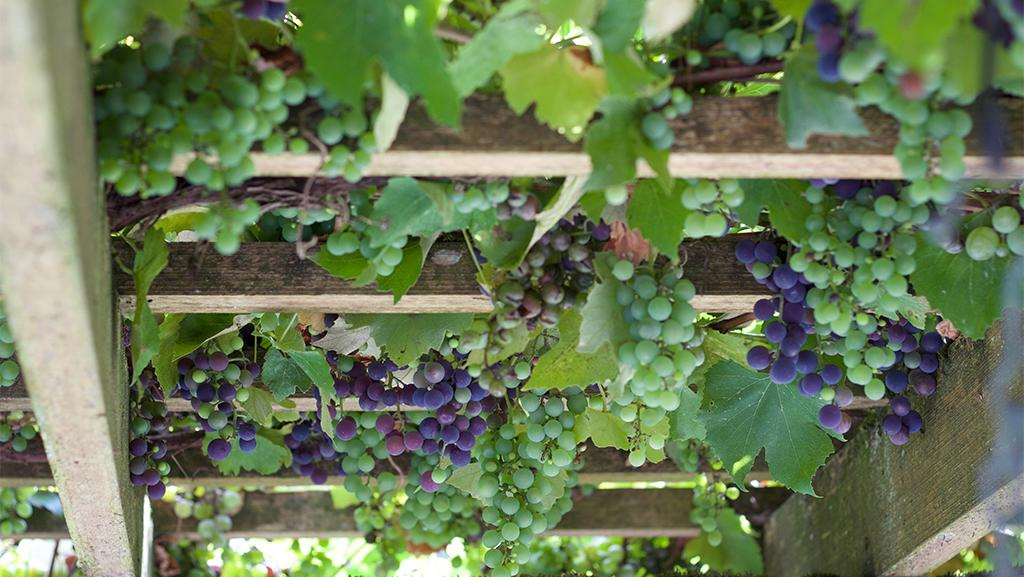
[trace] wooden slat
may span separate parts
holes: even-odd
[[[55,0],[14,0],[4,4],[0,27],[0,77],[16,79],[0,90],[0,149],[0,252],[2,292],[22,368],[81,567],[88,576],[130,577],[138,576],[142,543],[142,495],[129,485],[127,464],[128,398],[115,319],[105,209],[95,174],[89,75],[78,4]]]
[[[860,111],[870,135],[864,137],[812,136],[804,150],[792,150],[787,147],[783,128],[777,118],[778,96],[749,98],[697,98],[693,111],[670,122],[676,138],[668,164],[672,174],[679,177],[744,178],[836,178],[899,179],[903,176],[892,151],[898,140],[898,123],[874,107]],[[375,156],[366,172],[367,176],[562,176],[590,174],[591,163],[581,146],[537,123],[530,113],[518,117],[499,96],[476,96],[466,100],[460,132],[432,123],[421,108],[414,106],[408,114],[390,151]],[[1008,129],[1006,162],[1000,171],[993,168],[973,135],[968,140],[967,177],[1017,177],[1024,171],[1024,100],[1002,100],[1003,124]],[[254,154],[257,175],[264,176],[308,176],[317,172],[320,162],[319,155],[278,155]],[[176,159],[171,168],[181,174],[190,159],[185,157]],[[640,173],[649,174],[644,164]]]
[[[244,243],[237,254],[227,257],[219,255],[208,246],[191,243],[172,243],[168,267],[155,279],[147,299],[155,313],[236,313],[282,311],[387,313],[489,312],[492,304],[477,284],[475,266],[463,243],[440,243],[432,250],[417,284],[396,304],[391,294],[378,292],[373,286],[353,287],[351,282],[333,277],[313,262],[299,259],[291,243]],[[699,310],[718,312],[750,311],[756,300],[766,295],[765,288],[757,283],[734,256],[735,245],[745,235],[731,235],[720,239],[706,239],[684,243],[687,258],[686,273],[699,291],[692,304]],[[134,306],[134,283],[129,274],[115,269],[115,287],[120,296],[121,310],[130,311]],[[122,261],[129,257],[125,247],[115,247]]]
[[[1007,381],[994,384],[990,380],[1003,355],[1021,355],[1020,342],[1007,349],[998,328],[993,330],[985,341],[976,343],[964,338],[957,340],[944,363],[936,395],[921,404],[926,429],[901,448],[891,444],[879,429],[862,431],[823,467],[814,484],[823,499],[793,496],[774,514],[768,526],[765,544],[767,574],[782,577],[812,574],[902,576],[927,574],[965,547],[999,527],[1009,513],[1024,509],[1024,474],[1019,455],[999,464],[1010,470],[997,479],[983,481],[997,447],[1020,449],[1023,431],[1011,431],[1010,440],[996,436],[1001,427],[1019,426],[1020,420],[1011,421],[1002,413],[1018,411],[1024,400],[1024,373],[1017,367]],[[992,409],[988,397],[993,386],[1006,386],[1010,408]]]
[[[613,489],[594,491],[591,495],[579,497],[570,511],[556,528],[544,535],[569,537],[592,536],[649,537],[696,537],[700,530],[689,520],[692,492],[682,489]],[[259,538],[326,538],[361,537],[353,516],[354,509],[336,510],[327,491],[274,493],[251,492],[246,494],[243,507],[232,519],[232,529],[224,535],[230,537]],[[176,538],[197,538],[196,519],[180,520],[175,516],[171,502],[159,501],[153,504],[153,521],[155,533]],[[67,534],[62,519],[44,511],[30,518],[29,531],[21,537],[48,539],[62,538]]]
[[[271,477],[243,470],[237,476],[226,476],[221,474],[206,455],[195,447],[178,452],[169,462],[172,468],[168,484],[178,486],[239,486],[254,487],[299,486],[311,485],[309,479],[299,475],[290,469],[284,469]],[[693,480],[694,475],[682,471],[668,459],[658,464],[648,463],[638,468],[630,467],[626,461],[627,453],[611,448],[589,447],[583,454],[584,469],[579,473],[580,483],[595,484],[606,482],[676,482]],[[0,470],[0,487],[46,486],[52,483],[48,465],[40,460],[28,462],[9,463]],[[770,477],[765,462],[759,457],[746,481],[769,481]],[[326,484],[341,485],[344,479],[336,475],[331,475]],[[400,457],[395,459],[400,463],[404,460]],[[383,465],[381,470],[391,470]]]

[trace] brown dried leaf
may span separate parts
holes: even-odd
[[[650,252],[650,245],[638,231],[630,229],[622,222],[612,222],[611,227],[610,239],[605,245],[604,249],[614,253],[621,259],[627,259],[635,264],[639,264],[649,258]]]
[[[944,319],[937,324],[936,331],[945,338],[951,340],[955,340],[960,336],[960,332],[953,324],[950,320]]]
[[[325,317],[324,313],[312,312],[297,312],[298,324],[302,325],[308,328],[311,334],[320,334],[326,330]]]

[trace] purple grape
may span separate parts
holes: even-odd
[[[167,447],[166,443],[162,441],[158,441],[155,445],[152,455],[153,460],[162,460],[166,455],[167,451]]]
[[[455,408],[450,405],[443,405],[436,413],[436,417],[439,423],[443,425],[451,425],[456,419],[457,414]]]
[[[933,395],[936,389],[936,380],[932,375],[915,371],[912,375],[913,386],[916,392],[922,396],[927,397]]]
[[[310,424],[307,422],[300,422],[293,427],[292,433],[293,437],[297,440],[301,442],[306,440],[310,436],[311,428]]]
[[[293,452],[293,456],[294,462],[300,465],[306,465],[312,463],[314,459],[314,455],[311,450],[305,447],[301,447],[301,448]]]
[[[797,371],[802,374],[810,374],[817,370],[819,362],[816,354],[812,351],[800,351],[797,356],[796,363]],[[820,380],[820,376],[816,378]]]
[[[828,54],[819,54],[817,65],[817,70],[820,78],[826,82],[833,83],[839,81],[840,77],[838,68],[839,66],[840,54],[836,53]]]
[[[885,373],[884,380],[886,387],[891,391],[895,393],[902,393],[906,388],[909,381],[906,373],[898,370],[893,370]]]
[[[772,364],[769,375],[773,383],[778,384],[787,384],[793,382],[797,375],[795,364],[788,358],[783,357],[778,359]]]
[[[797,274],[787,265],[783,264],[775,269],[772,274],[772,280],[779,288],[784,290],[792,288],[796,285],[799,279]]]
[[[209,368],[217,372],[223,371],[228,367],[229,361],[227,355],[222,352],[218,351],[209,356]]]
[[[906,444],[909,440],[909,431],[904,425],[896,432],[890,435],[889,436],[890,440],[894,445],[901,446]]]
[[[922,353],[920,356],[920,364],[919,366],[920,370],[926,373],[935,373],[938,369],[938,359],[936,355],[931,353]]]
[[[446,444],[450,444],[455,443],[458,439],[460,435],[460,431],[456,427],[452,426],[443,426],[440,431],[440,437],[442,441]]]
[[[414,451],[418,450],[422,447],[424,440],[423,436],[417,431],[413,430],[404,434],[404,443],[407,450]]]
[[[365,394],[369,399],[375,402],[379,402],[382,398],[384,393],[384,387],[383,383],[374,381],[367,388]]]
[[[378,407],[378,403],[367,396],[361,396],[358,403],[360,408],[364,411],[375,411]]]
[[[428,455],[437,453],[439,450],[439,445],[436,440],[432,439],[425,439],[422,446],[421,450],[423,454]]]
[[[771,364],[771,353],[766,347],[760,346],[755,346],[750,349],[747,354],[747,362],[749,366],[755,370],[763,370]]]
[[[335,432],[338,438],[344,441],[348,441],[356,437],[358,427],[354,418],[350,416],[346,416],[339,421],[335,428]]]
[[[464,415],[457,415],[457,416],[454,422],[455,427],[460,431],[467,431],[469,428],[470,422],[469,418]]]
[[[773,264],[778,253],[776,246],[772,243],[768,241],[759,241],[755,246],[754,252],[756,260],[763,263],[768,264]]]
[[[256,20],[262,18],[265,12],[267,0],[243,0],[242,13],[247,19]]]
[[[397,391],[393,389],[386,389],[381,397],[380,402],[385,406],[398,406],[399,395]]]
[[[815,43],[819,54],[835,54],[841,51],[843,41],[840,30],[834,26],[828,25],[822,27],[816,32]]]
[[[910,401],[904,397],[893,397],[890,402],[890,407],[894,414],[901,417],[907,415],[911,409]]]
[[[808,30],[812,32],[816,32],[825,26],[831,25],[833,26],[839,24],[839,13],[837,8],[830,0],[816,0],[807,11],[805,14],[805,25]]]
[[[205,353],[200,352],[195,355],[193,359],[196,368],[204,371],[210,369],[209,358]]]
[[[221,401],[228,402],[232,401],[236,397],[237,393],[237,388],[229,383],[224,383],[219,386],[217,392],[218,397]]]
[[[943,340],[940,334],[936,332],[929,332],[922,335],[919,343],[921,350],[927,353],[938,353],[942,348],[943,344]]]
[[[330,441],[325,438],[319,445],[318,447],[320,455],[323,459],[333,459],[337,454],[337,452]]]
[[[756,259],[755,254],[755,242],[749,239],[743,239],[736,245],[735,254],[738,261],[744,264],[750,264],[754,263]]]
[[[780,345],[780,353],[785,357],[794,358],[800,353],[802,345],[806,338],[805,336],[799,336],[789,335],[785,337]]]
[[[135,457],[140,457],[146,454],[149,449],[148,442],[143,438],[138,438],[133,440],[129,444],[129,453]]]
[[[908,335],[902,342],[900,351],[905,354],[917,352],[918,345],[917,341],[912,335]]]
[[[420,485],[423,490],[429,493],[435,492],[439,489],[439,485],[433,481],[432,475],[432,471],[427,471],[422,474],[420,478]]]
[[[908,335],[905,329],[901,325],[897,324],[890,327],[888,331],[888,337],[890,342],[897,342],[902,343],[906,339]]]
[[[486,421],[482,418],[478,417],[473,417],[470,421],[469,429],[472,434],[477,436],[481,436],[485,433],[487,429],[487,425]]]
[[[440,431],[440,426],[438,421],[432,417],[426,417],[419,425],[419,431],[425,439],[435,439]]]
[[[431,384],[436,384],[444,380],[446,372],[444,366],[436,362],[429,362],[424,365],[422,369],[423,374],[426,381]]]
[[[774,301],[770,299],[760,299],[754,303],[753,312],[758,320],[764,321],[772,319],[777,311],[777,307]]]
[[[899,431],[903,426],[902,420],[899,415],[891,414],[883,418],[882,423],[882,429],[890,437]]]
[[[160,481],[160,476],[158,472],[154,469],[147,469],[139,476],[143,483],[150,486],[154,485]]]
[[[386,449],[389,455],[396,456],[401,454],[406,450],[403,434],[395,432],[397,433],[392,433],[387,436],[385,442]]]
[[[815,396],[819,394],[823,387],[823,379],[816,373],[810,373],[802,378],[799,383],[799,389],[800,393],[806,396]]]
[[[829,385],[836,385],[842,378],[842,372],[840,367],[834,364],[825,364],[821,371],[821,375],[824,382]]]
[[[283,439],[286,446],[290,449],[297,449],[301,445],[301,441],[299,441],[293,437],[290,433],[284,435]]]
[[[783,296],[787,303],[803,303],[806,298],[806,288],[801,284],[796,284],[791,288],[787,289],[783,292]]]
[[[236,430],[239,438],[243,440],[251,440],[255,439],[256,435],[256,427],[252,424],[248,422],[243,422],[238,425]]]
[[[270,20],[279,20],[283,19],[287,11],[287,6],[286,1],[267,0],[266,7],[264,13],[264,17]]]
[[[481,401],[487,397],[489,393],[478,384],[479,383],[474,382],[469,387],[472,394],[471,400],[476,401]]]
[[[842,414],[841,410],[837,406],[829,404],[822,407],[819,412],[819,422],[824,428],[833,429],[841,423]]]
[[[852,425],[852,420],[847,413],[843,413],[840,418],[840,422],[833,430],[837,433],[841,435],[847,433],[850,429]]]
[[[383,434],[387,434],[393,431],[395,427],[395,420],[390,414],[382,414],[377,417],[375,425],[377,431]]]
[[[909,433],[915,433],[921,430],[923,424],[923,420],[921,416],[917,411],[912,410],[902,417],[902,422],[907,428]]]
[[[455,443],[458,448],[465,451],[469,451],[475,446],[475,436],[468,431],[462,431]]]
[[[469,401],[465,407],[465,414],[471,417],[474,417],[478,415],[483,411],[483,407],[481,403],[477,401]]]
[[[166,485],[162,482],[157,482],[157,483],[149,485],[147,489],[147,493],[150,499],[155,500],[159,500],[165,495],[166,491]]]
[[[178,360],[177,367],[179,374],[184,375],[190,374],[194,368],[194,364],[192,360],[188,357],[184,357]]]
[[[443,392],[435,388],[427,391],[424,395],[424,407],[435,410],[440,408],[445,402],[445,396]]]
[[[835,394],[834,403],[840,407],[844,407],[849,406],[852,402],[854,397],[852,391],[846,387],[836,387]]]
[[[467,465],[471,462],[471,451],[456,449],[451,451],[450,458],[454,467],[463,467]]]
[[[130,466],[129,464],[130,473],[137,476],[142,474],[148,467],[148,460],[140,456],[130,460]]]
[[[309,477],[312,482],[317,485],[322,485],[326,483],[328,477],[328,473],[324,470],[320,468],[316,468],[310,473]]]
[[[352,392],[352,386],[350,382],[336,378],[334,387],[336,395],[340,398],[343,399],[349,396]]]
[[[239,448],[242,452],[248,453],[254,451],[257,446],[257,442],[255,438],[251,439],[244,439],[240,438],[238,442]]]
[[[764,329],[765,336],[768,341],[776,344],[781,343],[787,334],[786,326],[783,322],[774,321],[767,324]]]
[[[469,374],[466,370],[462,369],[458,369],[453,372],[453,377],[454,383],[457,388],[464,388],[469,386],[472,380],[471,376]]]
[[[205,403],[211,403],[216,397],[217,393],[215,388],[209,383],[200,384],[197,389],[196,396],[199,400]]]

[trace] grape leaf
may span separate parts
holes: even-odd
[[[495,227],[487,231],[477,231],[473,236],[476,246],[484,257],[495,267],[506,269],[513,269],[521,263],[530,244],[536,224],[534,220],[524,220],[516,215],[501,222]]]
[[[605,71],[573,53],[572,49],[560,49],[550,44],[543,44],[538,50],[514,56],[501,69],[506,100],[517,114],[523,114],[531,104],[536,104],[534,112],[537,119],[556,129],[564,130],[568,139],[577,140],[582,136],[584,127],[596,111],[598,103],[606,90]]]
[[[381,102],[380,109],[374,122],[373,131],[374,138],[378,151],[382,153],[389,149],[398,133],[399,128],[405,117],[409,102],[409,97],[395,81],[385,74],[381,80]]]
[[[825,134],[855,136],[867,136],[868,132],[856,110],[856,105],[850,94],[849,86],[839,83],[827,83],[817,75],[817,55],[812,44],[788,59],[785,64],[779,104],[779,117],[784,127],[788,146],[795,149],[806,148],[808,137],[813,134]]]
[[[261,374],[263,382],[268,386],[276,401],[280,401],[294,394],[297,390],[305,392],[313,382],[303,369],[289,358],[284,356],[278,349],[271,349],[266,355],[263,362]]]
[[[771,3],[780,14],[787,16],[798,22],[802,22],[807,11],[813,2],[813,0],[771,0]]]
[[[742,485],[762,447],[772,478],[798,492],[815,496],[811,481],[816,471],[833,451],[831,438],[818,424],[818,412],[823,403],[820,399],[802,396],[795,386],[773,384],[766,374],[754,372],[734,362],[724,361],[716,364],[707,371],[705,382],[702,419],[707,430],[706,442],[723,462],[737,484]]]
[[[985,261],[975,261],[964,252],[950,254],[930,241],[923,233],[918,239],[918,247],[914,255],[918,267],[909,275],[916,295],[922,296],[963,334],[973,339],[982,339],[990,325],[1000,317],[1004,304],[1003,286],[1007,268],[1013,259],[1007,258],[995,258]]]
[[[499,350],[496,354],[486,353],[486,361],[488,364],[500,362],[511,356],[524,351],[532,339],[536,337],[539,331],[539,327],[532,332],[528,330],[524,324],[519,324],[510,330],[507,341]],[[485,361],[485,349],[476,349],[469,354],[468,361],[472,364],[483,364]]]
[[[757,226],[761,209],[767,208],[772,227],[789,240],[799,243],[809,234],[805,225],[806,218],[813,213],[813,206],[803,198],[803,193],[807,186],[806,181],[773,179],[771,180],[745,180],[740,183],[744,194],[744,202],[735,210],[743,222],[750,226]]]
[[[483,497],[477,492],[480,479],[483,475],[483,471],[479,462],[473,462],[465,466],[455,469],[446,481],[447,484],[479,500],[484,501]]]
[[[235,476],[242,470],[253,471],[263,475],[273,475],[283,468],[291,465],[292,458],[291,451],[284,445],[282,432],[272,429],[260,429],[256,436],[256,448],[250,452],[244,452],[239,449],[237,436],[231,441],[232,450],[224,460],[212,462],[224,476]],[[204,453],[208,444],[214,439],[219,438],[218,434],[207,434],[204,438],[203,447]]]
[[[544,18],[546,24],[552,28],[556,28],[571,20],[577,25],[585,28],[591,26],[597,16],[600,0],[533,0],[536,9]]]
[[[600,107],[601,117],[590,125],[584,140],[584,148],[591,159],[592,171],[585,186],[586,191],[598,190],[631,181],[636,177],[638,159],[643,158],[658,176],[661,183],[667,188],[670,184],[671,178],[668,172],[668,151],[656,150],[649,145],[639,128],[639,108],[635,99],[627,96],[609,96],[602,101]]]
[[[588,408],[578,420],[574,429],[578,443],[583,443],[590,439],[596,447],[612,447],[624,450],[630,450],[630,437],[633,432],[633,425],[624,421],[619,417],[608,412]]]
[[[961,0],[957,2],[922,2],[918,0],[863,0],[859,13],[859,24],[862,29],[875,31],[880,42],[890,53],[892,57],[914,69],[941,67],[944,55],[949,45],[947,38],[959,22],[970,17],[976,10],[981,0]]]
[[[330,488],[330,491],[333,507],[338,510],[346,509],[358,505],[362,502],[355,494],[340,486],[335,486]]]
[[[681,190],[678,184],[668,192],[653,180],[642,180],[635,185],[627,209],[627,223],[629,227],[639,230],[648,241],[663,254],[667,256],[674,262],[679,260],[679,246],[682,240],[685,219],[689,211],[682,206],[680,196]]]
[[[390,359],[400,366],[414,362],[424,353],[440,346],[448,332],[458,335],[469,326],[473,318],[473,314],[386,314],[382,315],[354,314],[345,316],[346,321],[352,323],[353,327],[369,326],[372,338],[378,343],[383,344]]]
[[[388,184],[380,193],[380,197],[374,205],[370,218],[378,225],[368,230],[372,246],[382,247],[408,236],[423,236],[432,234],[443,229],[445,224],[443,215],[437,203],[420,185],[416,180],[406,177],[397,177],[389,180]]]
[[[147,17],[152,16],[162,19],[175,26],[180,26],[188,7],[188,0],[90,0],[83,3],[83,25],[86,39],[90,46],[90,52],[94,59],[115,46],[117,42],[129,35],[141,32]]]
[[[547,205],[544,210],[534,217],[535,226],[530,243],[531,247],[547,232],[551,229],[567,214],[574,208],[584,193],[584,178],[575,176],[571,176],[566,178],[553,199]]]
[[[148,303],[147,295],[152,283],[156,277],[168,264],[169,250],[162,231],[151,226],[146,232],[143,243],[143,248],[135,254],[133,270],[136,297],[131,336],[131,349],[133,365],[132,381],[134,382],[160,351],[160,342],[159,327],[155,316],[152,312]]]
[[[596,353],[607,344],[614,344],[616,339],[629,334],[628,326],[622,315],[622,308],[616,298],[616,284],[612,282],[598,282],[592,289],[582,309],[581,314],[583,319],[580,326],[580,335],[577,350],[582,353]],[[603,252],[594,260],[599,277],[603,279],[611,279],[609,259],[613,260],[614,256]]]
[[[328,328],[326,334],[318,340],[311,343],[312,345],[325,350],[330,350],[342,355],[347,355],[356,351],[368,341],[370,336],[370,327],[364,327],[352,328],[344,319],[338,318],[332,327]]]
[[[710,544],[707,533],[703,532],[697,537],[687,542],[683,554],[684,558],[700,557],[700,563],[709,565],[712,572],[760,575],[764,573],[763,559],[761,549],[755,536],[744,531],[740,516],[728,508],[718,509],[716,518],[719,531],[723,539],[716,547]]]
[[[670,439],[674,441],[685,441],[691,439],[703,441],[707,433],[706,428],[700,417],[700,408],[703,399],[702,395],[686,386],[681,386],[679,391],[680,401],[678,408],[670,413]]]
[[[568,309],[562,313],[558,326],[559,340],[552,348],[540,357],[525,388],[561,389],[574,385],[583,387],[613,379],[618,375],[618,365],[610,345],[606,345],[591,355],[576,351],[582,318],[576,309]]]
[[[177,367],[174,351],[181,323],[185,315],[181,314],[166,314],[160,324],[158,329],[159,349],[152,362],[157,381],[166,399],[178,385],[180,374]]]
[[[644,96],[654,92],[660,79],[643,66],[635,52],[631,49],[621,52],[605,52],[604,59],[609,95],[624,95],[630,97]],[[663,82],[660,86],[664,86]]]
[[[344,279],[350,280],[357,277],[370,266],[369,261],[358,253],[353,253],[340,256],[333,255],[324,248],[322,248],[308,257],[310,260],[318,265],[333,276]]]
[[[644,16],[646,0],[606,0],[605,4],[596,24],[594,30],[602,42],[603,48],[606,53],[614,53],[622,51],[634,37],[639,29]]]
[[[333,378],[330,367],[327,362],[324,353],[319,350],[307,350],[309,351],[293,352],[289,353],[288,357],[305,373],[309,380],[321,388],[329,386],[333,388]]]
[[[478,88],[483,85],[513,56],[534,51],[545,41],[536,31],[540,21],[536,14],[524,11],[531,5],[530,0],[517,0],[503,5],[496,15],[489,20],[482,30],[474,35],[471,41],[462,47],[456,58],[448,68],[459,95],[464,97],[470,95]]]
[[[159,351],[152,362],[158,381],[166,396],[177,386],[179,375],[175,361],[195,350],[208,341],[234,327],[234,316],[229,314],[165,314],[159,326]]]
[[[643,23],[644,37],[649,41],[658,41],[666,38],[689,21],[695,11],[697,4],[696,0],[647,0]]]
[[[301,50],[306,67],[323,81],[329,92],[347,104],[359,108],[363,107],[364,87],[377,63],[410,96],[423,96],[428,114],[436,121],[454,126],[459,122],[461,102],[447,70],[443,46],[434,33],[437,15],[435,4],[427,0],[407,0],[403,2],[382,2],[378,0],[295,0],[292,5],[303,21],[296,34],[295,44]]]
[[[384,277],[378,276],[376,282],[378,290],[393,293],[394,302],[398,303],[403,296],[415,285],[421,275],[424,259],[424,252],[419,242],[410,242],[403,250],[403,259],[390,275]]]
[[[249,397],[243,402],[239,403],[248,416],[253,420],[262,426],[270,428],[273,424],[273,417],[274,413],[273,404],[274,400],[272,394],[258,387],[249,387]]]

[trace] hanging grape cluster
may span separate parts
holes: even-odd
[[[244,503],[244,493],[231,489],[198,487],[190,490],[176,489],[172,497],[174,514],[178,519],[185,520],[192,518],[197,520],[196,531],[204,544],[210,544],[220,549],[227,546],[226,533],[232,529],[232,516],[240,511]]]
[[[21,371],[15,355],[14,339],[8,322],[3,300],[0,298],[0,388],[8,387],[12,386],[19,378]]]
[[[27,450],[30,442],[38,436],[39,430],[34,418],[31,413],[26,413],[22,411],[11,411],[7,412],[0,412],[0,447],[8,447],[16,453],[21,453]]]
[[[28,527],[27,521],[32,515],[34,508],[30,500],[37,491],[33,488],[9,488],[0,490],[0,537],[7,538],[27,531]]]
[[[147,369],[141,373],[138,387],[132,387],[130,413],[133,417],[130,424],[132,436],[128,449],[131,458],[129,462],[130,478],[133,485],[146,487],[150,498],[157,499],[162,498],[166,491],[170,465],[166,460],[168,448],[165,441],[151,438],[166,432],[170,425],[167,408],[151,371]]]

